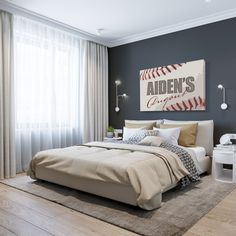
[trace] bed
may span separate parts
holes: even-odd
[[[31,178],[44,180],[83,191],[125,203],[140,207],[146,210],[151,210],[161,206],[162,198],[162,194],[172,188],[179,184],[183,187],[189,182],[199,180],[199,175],[209,169],[210,159],[207,155],[206,147],[200,146],[191,148],[171,145],[164,142],[159,146],[148,146],[126,143],[94,142],[83,145],[76,146],[60,149],[55,149],[43,151],[36,154],[30,163],[28,173]],[[208,127],[207,132],[213,134],[212,123]],[[142,131],[145,133],[149,131]]]

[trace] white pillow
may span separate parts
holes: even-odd
[[[198,127],[197,132],[195,145],[198,146],[204,147],[207,155],[212,156],[213,149],[214,145],[213,136],[214,128],[214,124],[213,120],[195,121],[180,121],[168,120],[164,119],[164,124],[187,124],[191,123],[198,122]]]
[[[141,128],[131,128],[123,127],[123,141],[126,141],[137,132],[138,132],[138,131],[143,129],[143,127]]]
[[[159,147],[161,144],[163,140],[159,137],[157,136],[146,136],[145,138],[141,140],[138,144],[141,145],[151,146],[155,146]]]
[[[182,129],[178,128],[162,129],[156,128],[155,127],[152,129],[157,130],[158,130],[158,134],[157,136],[161,138],[163,141],[173,145],[178,145],[178,139],[180,134],[180,130]]]

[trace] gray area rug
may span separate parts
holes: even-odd
[[[60,204],[67,207],[83,213],[142,235],[157,236],[181,235],[185,232],[202,217],[221,201],[226,195],[236,188],[236,184],[228,184],[214,181],[211,176],[204,176],[199,183],[193,184],[182,190],[176,188],[169,191],[163,195],[163,204],[161,208],[151,211],[146,211],[138,208],[100,197],[50,183],[43,181],[35,181],[25,176],[14,178],[1,181],[2,183],[41,197]]]

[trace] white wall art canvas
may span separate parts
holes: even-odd
[[[140,72],[140,110],[143,111],[197,111],[206,109],[205,92],[205,60],[197,60],[190,62],[175,64],[148,69],[142,70]]]

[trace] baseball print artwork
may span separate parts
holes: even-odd
[[[194,111],[205,110],[206,106],[205,101],[205,60],[197,60],[190,62],[175,64],[148,69],[142,70],[140,72],[140,111]]]

